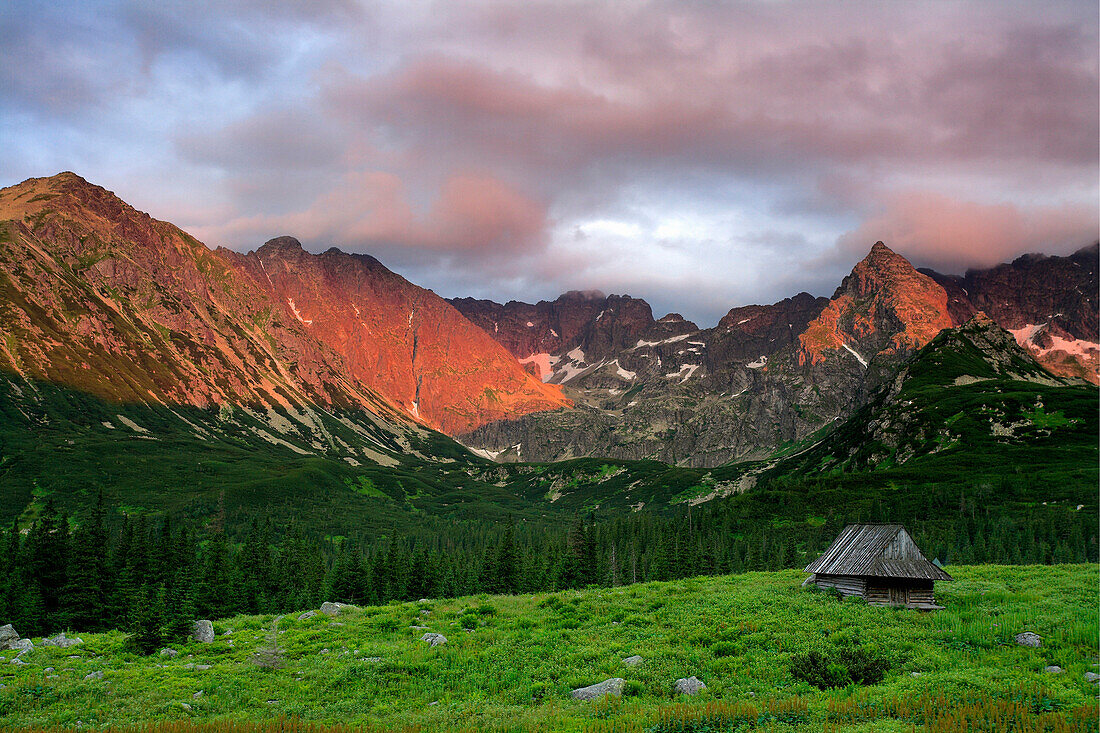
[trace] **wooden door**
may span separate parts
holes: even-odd
[[[908,594],[908,588],[903,587],[891,586],[889,589],[889,601],[891,605],[907,605],[909,601]]]

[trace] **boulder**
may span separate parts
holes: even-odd
[[[62,632],[53,637],[43,639],[42,646],[52,646],[62,648],[67,648],[85,643],[78,637],[68,638],[64,632]]]
[[[17,656],[13,659],[12,659],[10,663],[14,665],[26,665],[27,663]]]
[[[622,660],[623,664],[630,667],[634,667],[639,665],[643,663],[643,658],[639,655],[633,655]]]
[[[1059,674],[1065,671],[1059,666],[1055,665],[1051,665],[1044,668],[1043,672],[1050,674]]]
[[[297,618],[298,621],[304,621],[312,618],[316,616],[318,612],[316,611],[310,610],[299,615]]]
[[[164,648],[159,651],[160,656],[172,658],[178,656],[179,652],[173,649],[169,648]]]
[[[355,609],[358,607],[348,604],[333,602],[323,602],[320,608],[320,612],[329,616],[336,616],[346,609]]]
[[[83,677],[84,681],[102,680],[104,675],[102,671],[94,671]]]
[[[601,698],[608,695],[612,696],[621,697],[625,682],[624,678],[612,678],[586,687],[575,689],[571,692],[571,697],[576,700],[592,700]]]
[[[423,635],[420,640],[423,641],[428,642],[430,647],[433,647],[447,644],[447,638],[441,634],[429,632]]]
[[[1015,642],[1019,645],[1029,647],[1040,647],[1043,639],[1036,633],[1028,631],[1020,633],[1015,636]]]
[[[694,695],[703,690],[707,690],[707,686],[695,676],[678,679],[673,686],[676,693],[689,696]]]
[[[18,651],[17,657],[34,650],[33,642],[29,639],[19,639],[10,643],[9,648]]]
[[[212,643],[215,637],[212,622],[208,620],[197,620],[193,625],[190,638],[201,643]]]
[[[0,651],[12,648],[9,643],[19,640],[20,636],[19,635],[11,624],[0,626]]]
[[[1087,682],[1095,684],[1100,684],[1100,674],[1095,673],[1091,672],[1087,672],[1084,674],[1084,678]]]

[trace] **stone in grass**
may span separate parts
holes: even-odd
[[[1059,674],[1065,671],[1059,666],[1055,665],[1051,665],[1044,668],[1043,672],[1050,674]]]
[[[189,664],[184,665],[182,669],[188,670],[201,671],[205,671],[211,669],[211,665],[205,664],[187,663]]]
[[[196,700],[201,698],[204,694],[204,690],[199,690],[192,695],[192,698]]]
[[[24,638],[13,641],[10,644],[10,648],[17,651],[17,656],[20,656],[34,650],[34,644],[30,639]]]
[[[640,655],[633,655],[622,660],[623,664],[630,667],[634,667],[642,664],[644,660]]]
[[[3,626],[0,626],[0,650],[5,650],[11,648],[9,644],[21,638],[14,628],[12,624],[7,624]]]
[[[215,637],[212,622],[208,620],[197,620],[193,625],[190,638],[201,643],[212,643]]]
[[[1100,684],[1100,674],[1095,673],[1091,672],[1087,672],[1084,674],[1084,678],[1087,682],[1095,684]]]
[[[43,639],[42,646],[52,646],[62,648],[68,648],[72,646],[79,645],[84,643],[82,639],[75,637],[69,639],[63,631],[56,636]]]
[[[352,610],[357,609],[357,607],[349,604],[325,601],[320,608],[320,612],[329,616],[336,616],[346,609]]]
[[[159,651],[160,656],[165,657],[173,658],[178,656],[179,652],[171,648],[164,648]]]
[[[18,656],[11,660],[10,664],[20,666],[28,664]]]
[[[683,678],[676,680],[674,687],[675,693],[690,696],[707,689],[707,685],[694,676],[687,678]]]
[[[317,611],[310,610],[301,614],[297,618],[298,621],[304,621],[312,618],[317,615]]]
[[[193,707],[189,704],[185,703],[181,703],[180,706],[183,710],[187,711],[191,711]]]
[[[1042,639],[1038,634],[1028,631],[1020,633],[1015,636],[1015,642],[1019,645],[1027,647],[1041,647]]]
[[[94,671],[83,677],[84,681],[103,680],[103,671]]]
[[[587,701],[601,698],[605,696],[612,696],[621,697],[625,683],[624,678],[613,678],[582,688],[574,689],[571,694],[572,699]]]
[[[425,633],[420,640],[423,641],[428,642],[430,647],[445,645],[447,642],[447,638],[441,634],[435,633]]]

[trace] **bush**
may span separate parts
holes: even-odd
[[[881,682],[892,665],[889,656],[857,644],[833,649],[824,652],[814,651],[792,656],[791,661],[791,673],[795,678],[806,682],[819,689],[824,689],[846,686],[850,684],[873,685]]]
[[[741,651],[740,645],[736,643],[728,641],[719,641],[712,646],[711,650],[715,657],[725,657],[738,655]]]

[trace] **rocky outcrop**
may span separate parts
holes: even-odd
[[[447,643],[447,639],[444,635],[436,633],[426,633],[419,639],[424,642],[427,642],[430,647],[434,647],[444,645]]]
[[[213,643],[215,636],[213,626],[211,620],[198,620],[193,623],[190,635],[191,639],[200,643]]]
[[[987,313],[996,323],[1012,332],[1018,343],[1029,351],[1043,366],[1056,375],[1082,378],[1100,384],[1100,333],[1097,294],[1100,290],[1098,245],[1094,244],[1065,257],[1030,254],[988,269],[970,270],[963,276],[943,275],[930,270],[922,271],[942,285],[949,294],[949,309],[955,324],[962,324],[979,311]]]
[[[695,676],[678,679],[674,684],[674,692],[681,695],[692,696],[702,691],[707,689],[707,686]]]
[[[625,683],[624,678],[612,678],[586,687],[574,689],[571,693],[572,699],[585,701],[598,699],[607,696],[621,697]]]
[[[51,646],[61,648],[68,648],[73,646],[80,645],[84,643],[82,639],[75,637],[71,638],[67,637],[65,631],[52,637],[42,639],[42,647]]]

